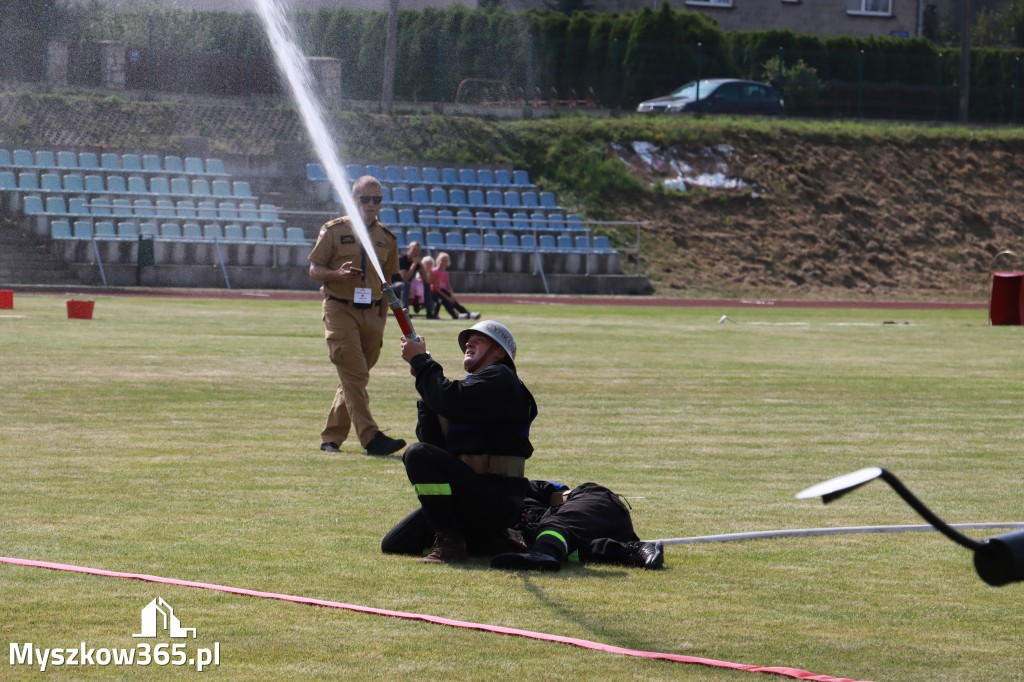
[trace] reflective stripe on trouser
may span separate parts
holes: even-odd
[[[535,541],[540,541],[545,536],[551,536],[560,541],[565,549],[567,555],[569,551],[569,546],[564,536],[556,531],[548,529],[543,531],[538,534]]]
[[[350,429],[353,425],[363,447],[370,442],[379,429],[370,412],[367,387],[370,369],[374,366],[379,358],[386,318],[381,316],[379,308],[357,309],[348,304],[325,299],[323,307],[326,341],[331,361],[335,365],[339,378],[339,385],[321,437],[323,442],[344,443]]]
[[[450,484],[446,483],[419,483],[413,485],[415,491],[418,496],[451,496],[452,492]]]

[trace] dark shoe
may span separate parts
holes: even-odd
[[[333,442],[326,442],[322,443],[320,447],[321,451],[336,453],[336,452],[340,452],[339,446]]]
[[[629,555],[632,565],[649,570],[655,570],[663,568],[664,556],[663,542],[646,541],[632,542],[627,544]]]
[[[366,451],[368,455],[384,456],[392,454],[402,448],[406,445],[406,441],[402,439],[393,439],[384,435],[382,432],[377,432],[371,441],[366,447]]]
[[[534,550],[529,552],[500,554],[492,558],[491,563],[492,568],[519,570],[560,571],[561,562],[556,558],[540,551]]]
[[[419,563],[459,563],[467,560],[467,551],[466,544],[462,536],[457,533],[449,532],[437,532],[431,552],[426,556],[419,560]]]

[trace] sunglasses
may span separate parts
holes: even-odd
[[[363,195],[358,197],[361,204],[370,204],[368,203],[381,204],[383,197],[381,196],[367,196]]]

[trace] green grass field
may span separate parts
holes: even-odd
[[[462,567],[428,566],[378,551],[382,534],[417,505],[399,458],[367,458],[353,439],[335,456],[318,451],[320,429],[336,383],[326,356],[318,302],[97,297],[93,321],[66,319],[65,296],[17,294],[14,309],[0,312],[0,555],[191,580],[552,633],[633,648],[872,680],[1024,680],[1022,583],[991,589],[976,576],[969,553],[936,533],[875,534],[670,546],[661,573],[599,565],[546,574],[492,572],[482,560]],[[888,487],[878,481],[831,505],[794,499],[804,487],[868,465],[886,466],[949,523],[1023,521],[1021,461],[1024,358],[1021,327],[988,327],[985,312],[750,308],[578,307],[510,304],[481,307],[485,316],[506,321],[519,341],[518,367],[541,407],[526,475],[574,484],[594,480],[628,496],[640,537],[664,538],[770,529],[922,522]],[[198,635],[188,648],[220,645],[220,664],[202,673],[221,679],[617,679],[749,680],[782,678],[607,654],[567,646],[404,620],[187,588],[0,564],[0,631],[5,648],[30,641],[38,648],[136,647],[142,607],[160,595]],[[377,419],[391,436],[414,439],[415,394],[392,319],[370,389]],[[457,321],[415,322],[450,376],[461,375]],[[177,666],[95,666],[57,673],[99,679],[189,675]],[[39,668],[2,662],[4,679],[37,679]]]

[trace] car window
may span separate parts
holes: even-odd
[[[744,99],[752,100],[753,101],[773,99],[767,88],[761,85],[755,84],[745,84],[743,95]]]
[[[680,97],[695,98],[696,94],[697,86],[696,82],[689,82],[671,93],[670,96],[675,97]]]
[[[739,100],[741,95],[740,84],[738,83],[725,83],[718,88],[714,93],[714,97],[730,100]]]

